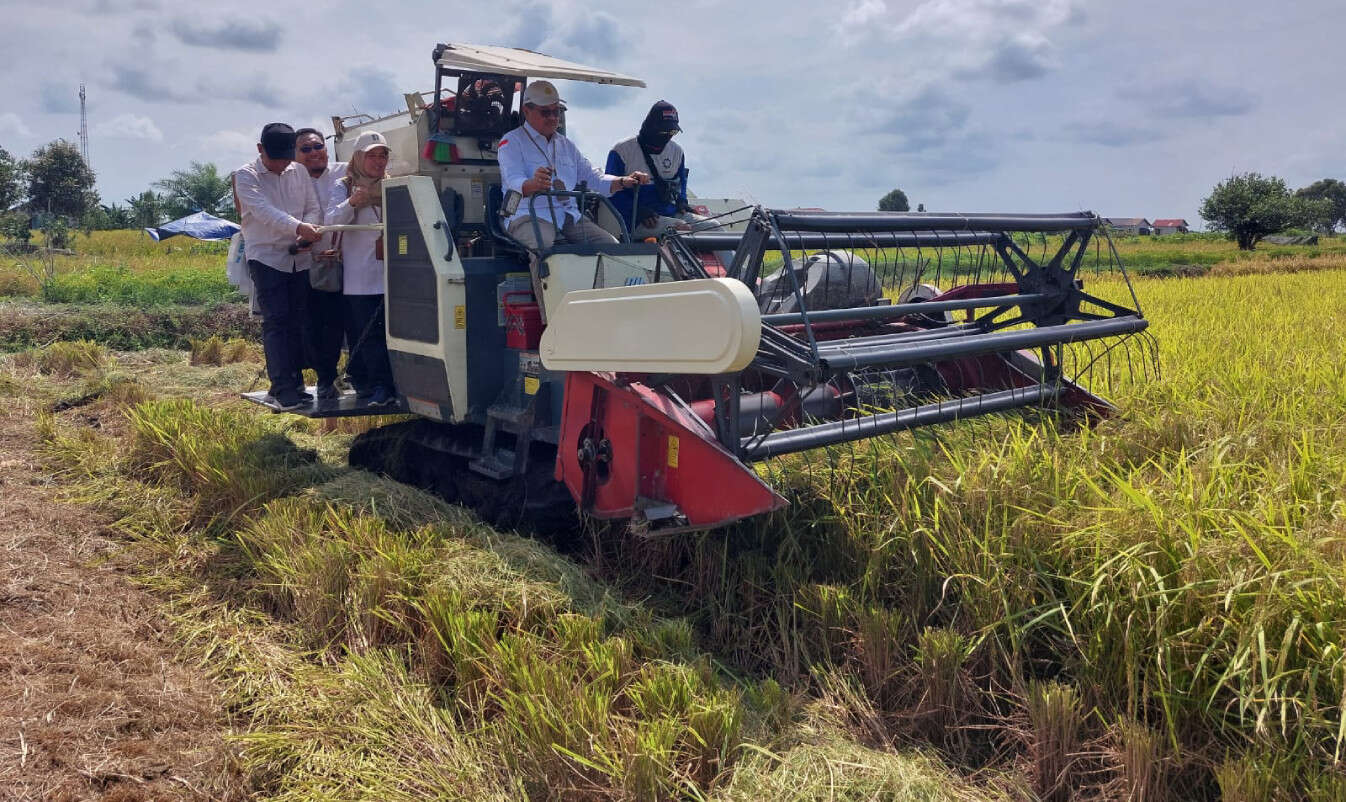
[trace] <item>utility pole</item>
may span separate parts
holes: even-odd
[[[89,153],[89,143],[86,108],[86,92],[85,85],[82,81],[79,88],[80,110],[80,122],[79,137],[82,157],[86,164],[91,170],[91,165]]]

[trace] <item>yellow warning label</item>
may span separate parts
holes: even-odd
[[[456,305],[454,308],[454,327],[457,329],[466,329],[466,314],[465,305]]]
[[[679,459],[680,441],[678,437],[670,435],[668,438],[667,453],[667,463],[669,468],[677,468],[679,464]]]
[[[523,388],[526,395],[536,395],[540,387],[540,382],[539,378],[531,376],[525,376],[523,382]]]
[[[408,234],[399,234],[398,237],[397,252],[399,256],[405,256],[408,252]]]

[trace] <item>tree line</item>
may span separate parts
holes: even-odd
[[[1337,179],[1325,178],[1292,192],[1283,179],[1251,172],[1232,177],[1216,185],[1200,206],[1200,214],[1213,231],[1222,232],[1237,242],[1241,249],[1250,250],[1265,236],[1293,228],[1309,229],[1322,234],[1332,234],[1339,228],[1346,228],[1346,182]],[[878,211],[905,212],[909,210],[909,201],[904,191],[898,188],[884,195],[878,202]],[[917,211],[925,211],[922,204]]]
[[[1250,172],[1221,181],[1202,202],[1200,213],[1212,230],[1223,232],[1238,243],[1239,249],[1252,250],[1264,236],[1293,228],[1304,228],[1328,235],[1346,225],[1346,184],[1337,179],[1325,178],[1292,192],[1282,178]]]
[[[193,161],[188,169],[174,170],[168,177],[153,182],[148,189],[121,202],[104,203],[95,189],[96,174],[85,162],[76,146],[65,140],[56,140],[35,150],[27,159],[18,159],[0,146],[0,237],[27,240],[33,227],[44,228],[56,220],[60,227],[89,231],[96,230],[150,227],[200,211],[237,221],[228,174],[221,175],[214,164]]]

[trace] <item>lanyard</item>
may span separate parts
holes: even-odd
[[[558,172],[556,165],[556,139],[554,134],[549,143],[551,151],[550,158],[547,153],[525,127],[524,132],[528,137],[530,141],[544,158],[553,177],[552,188],[558,190],[565,190],[565,184],[557,174]]]

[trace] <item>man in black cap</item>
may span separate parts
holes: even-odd
[[[705,230],[720,229],[719,223],[692,211],[687,200],[687,170],[683,149],[671,139],[681,131],[678,110],[670,103],[661,99],[651,107],[636,137],[625,140],[613,146],[606,163],[607,173],[623,174],[630,169],[647,169],[652,179],[649,184],[615,193],[609,198],[630,228],[635,239],[656,237],[670,228]],[[726,266],[732,258],[732,250],[716,254]]]
[[[282,410],[292,410],[312,400],[304,391],[301,371],[305,362],[305,330],[309,284],[306,260],[296,264],[296,247],[319,240],[316,223],[321,220],[321,211],[309,172],[295,161],[296,137],[294,130],[285,123],[269,123],[262,130],[258,145],[258,159],[239,168],[233,176],[249,270],[263,321],[263,344],[272,402]]]

